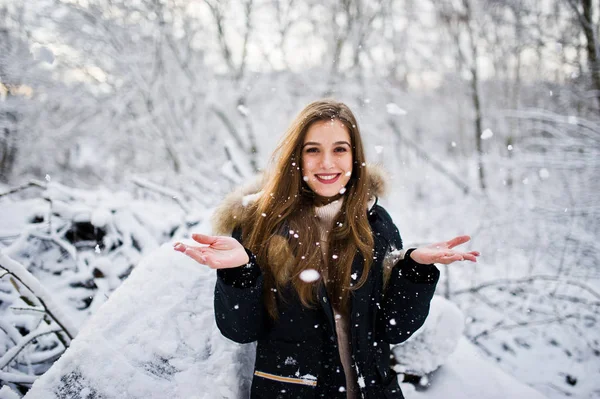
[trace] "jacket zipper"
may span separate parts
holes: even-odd
[[[253,375],[263,378],[280,382],[296,384],[309,386],[313,386],[313,387],[317,386],[317,381],[315,380],[305,378],[301,378],[285,377],[264,372],[259,371],[255,371]]]

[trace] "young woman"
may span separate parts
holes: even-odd
[[[238,343],[258,342],[251,398],[403,398],[396,376],[390,368],[390,345],[405,341],[421,326],[427,316],[439,273],[433,263],[447,264],[461,260],[476,261],[477,251],[459,252],[451,249],[470,240],[467,236],[404,251],[400,235],[389,215],[376,201],[383,190],[384,181],[381,173],[367,165],[357,121],[347,105],[331,100],[320,100],[307,105],[294,120],[274,155],[274,167],[258,186],[243,189],[229,196],[216,212],[215,232],[224,236],[193,235],[193,239],[201,245],[193,246],[176,243],[175,249],[218,271],[214,297],[216,323],[224,336]]]

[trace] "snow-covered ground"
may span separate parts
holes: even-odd
[[[505,373],[487,359],[482,358],[475,347],[464,338],[461,338],[455,351],[447,360],[445,364],[434,374],[426,391],[417,391],[412,385],[402,384],[403,390],[407,399],[503,399],[507,398],[522,399],[541,399],[545,397],[535,390],[520,382],[513,377]]]
[[[238,345],[221,336],[214,321],[212,302],[215,272],[175,252],[168,243],[146,257],[123,284],[85,325],[72,345],[47,373],[38,379],[26,399],[106,398],[182,398],[191,399],[238,398],[247,393],[252,367],[252,345]],[[417,392],[410,384],[402,384],[408,399],[441,399],[520,398],[537,399],[543,396],[500,370],[488,361],[481,358],[474,347],[463,338],[459,340],[458,348],[435,374],[427,391]]]

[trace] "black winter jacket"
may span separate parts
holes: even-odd
[[[263,277],[253,254],[249,264],[238,268],[219,270],[214,296],[216,324],[224,336],[238,343],[257,342],[257,352],[251,394],[251,399],[298,398],[305,399],[314,398],[345,399],[345,377],[338,351],[334,314],[324,286],[319,289],[319,305],[313,308],[304,307],[291,287],[283,293],[285,300],[279,302],[279,319],[274,323],[263,305],[262,294]],[[362,397],[368,399],[391,398],[403,398],[395,373],[390,368],[390,345],[405,341],[425,322],[440,273],[434,265],[419,265],[407,255],[395,265],[385,291],[383,287],[383,258],[393,248],[402,249],[402,241],[397,229],[388,213],[378,204],[369,211],[368,217],[375,240],[373,265],[366,283],[351,295],[350,323],[352,360],[356,367]],[[361,256],[356,256],[351,271],[357,274],[359,280],[363,268]],[[241,235],[238,229],[233,235],[239,240]]]

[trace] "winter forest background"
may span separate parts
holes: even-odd
[[[224,195],[269,165],[269,154],[295,114],[308,102],[326,96],[345,101],[357,114],[371,162],[383,164],[390,176],[390,194],[383,199],[408,245],[437,241],[461,234],[472,235],[471,248],[483,252],[478,264],[456,264],[443,269],[437,292],[458,306],[465,317],[463,335],[489,363],[550,398],[600,398],[600,349],[600,3],[596,0],[35,0],[0,0],[0,387],[5,386],[2,398],[21,397],[64,351],[88,319],[151,250],[197,231],[208,231],[211,211]]]

